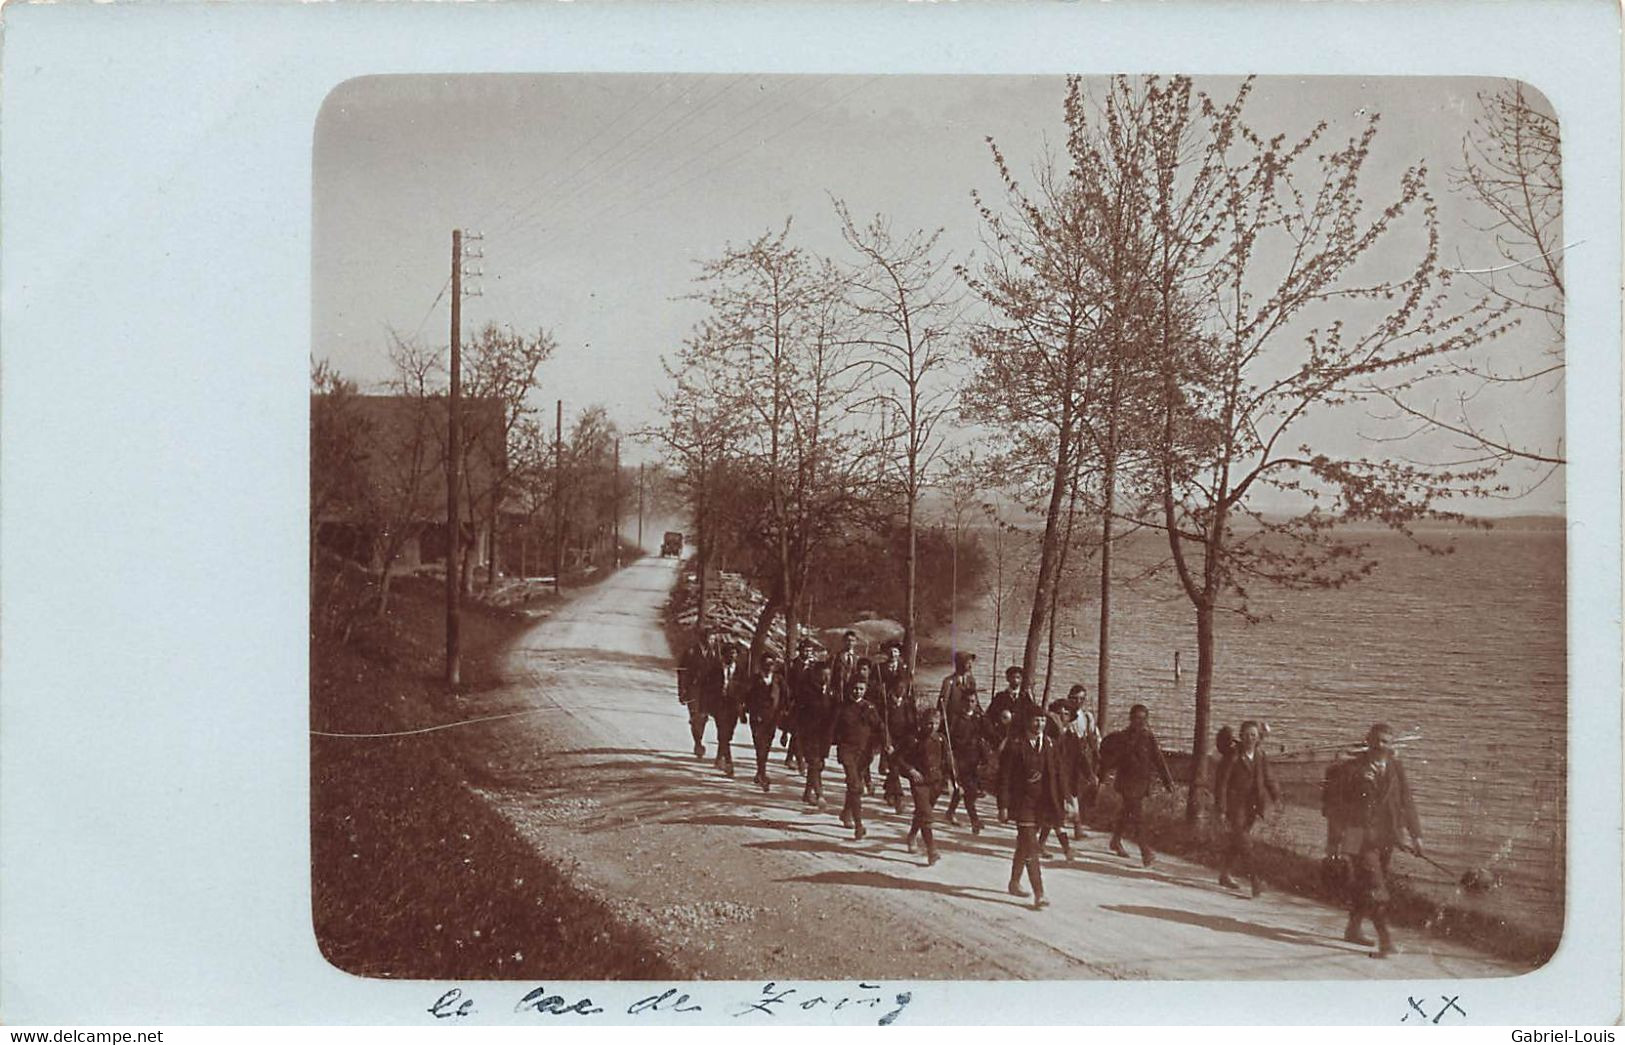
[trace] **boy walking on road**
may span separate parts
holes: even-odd
[[[1149,711],[1144,704],[1136,704],[1130,709],[1130,726],[1111,738],[1110,759],[1116,770],[1115,786],[1121,801],[1121,808],[1110,845],[1112,852],[1124,857],[1129,855],[1122,843],[1123,835],[1131,829],[1138,840],[1143,866],[1150,867],[1155,860],[1143,822],[1143,804],[1150,791],[1153,776],[1157,777],[1167,791],[1172,792],[1173,782],[1158,740],[1148,727]]]
[[[1030,894],[1020,884],[1024,869],[1032,886],[1033,906],[1038,909],[1049,905],[1043,889],[1038,832],[1042,825],[1059,821],[1063,804],[1063,789],[1059,752],[1054,742],[1046,738],[1044,717],[1028,718],[1026,736],[1010,740],[1002,768],[1001,787],[1010,816],[1018,825],[1008,890],[1012,895],[1024,897]]]
[[[720,658],[706,674],[706,681],[702,694],[705,710],[715,722],[719,750],[713,765],[731,778],[734,772],[731,754],[731,744],[739,717],[741,701],[741,684],[736,662],[738,650],[731,643],[722,647]]]
[[[865,790],[863,776],[873,741],[880,728],[879,714],[867,696],[867,682],[860,679],[852,684],[835,720],[834,739],[839,760],[844,772],[846,791],[841,818],[842,825],[853,829],[855,839],[862,839],[867,833],[862,820],[862,797]]]
[[[1413,852],[1422,854],[1421,828],[1403,767],[1393,749],[1393,730],[1385,723],[1377,723],[1368,732],[1366,752],[1357,759],[1354,780],[1358,789],[1360,841],[1356,860],[1354,892],[1345,940],[1367,946],[1373,942],[1359,933],[1365,918],[1369,916],[1377,934],[1377,950],[1371,953],[1373,958],[1386,958],[1398,951],[1391,938],[1387,917],[1389,898],[1387,875],[1393,850],[1403,846],[1403,834],[1409,833]]]
[[[767,652],[762,655],[760,668],[747,685],[745,692],[745,706],[750,726],[756,758],[756,774],[753,780],[766,794],[770,789],[767,767],[772,753],[772,743],[779,725],[781,709],[786,705],[784,685],[778,670],[778,661],[775,654]]]
[[[916,852],[916,837],[923,838],[928,866],[939,862],[932,829],[932,809],[946,779],[947,739],[939,728],[939,713],[935,707],[929,707],[920,713],[919,725],[894,751],[892,764],[898,768],[909,782],[913,804],[913,818],[905,841],[909,852]]]

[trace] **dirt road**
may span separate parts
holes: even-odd
[[[649,928],[676,963],[704,979],[999,978],[1301,979],[1478,977],[1515,974],[1524,970],[1451,945],[1399,933],[1405,953],[1383,962],[1341,939],[1343,913],[1312,901],[1270,892],[1256,901],[1219,888],[1206,868],[1165,856],[1151,870],[1110,854],[1099,834],[1082,840],[1077,863],[1046,862],[1045,881],[1053,906],[1040,913],[1005,892],[1014,830],[1001,824],[974,838],[967,828],[938,827],[942,861],[928,869],[901,845],[908,821],[868,801],[870,835],[858,843],[838,824],[839,770],[825,787],[836,801],[822,813],[800,803],[801,778],[776,765],[770,795],[751,786],[747,730],[735,739],[740,778],[726,779],[693,755],[659,615],[677,569],[674,560],[649,557],[586,591],[525,635],[509,654],[507,687],[481,698],[481,710],[537,709],[536,713],[470,728],[467,741],[486,766],[476,789],[542,853],[575,869],[581,885],[608,898],[617,912]]]

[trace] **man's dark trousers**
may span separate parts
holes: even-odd
[[[839,752],[845,777],[846,794],[843,809],[843,817],[850,818],[854,829],[862,829],[862,797],[864,792],[863,773],[865,766],[864,751],[843,749]]]
[[[723,711],[714,714],[718,743],[717,765],[729,775],[733,775],[733,763],[731,755],[731,745],[738,722],[737,711]]]
[[[776,731],[773,722],[759,722],[753,717],[750,725],[756,758],[756,780],[764,783],[767,779],[767,769],[771,756],[772,746]]]

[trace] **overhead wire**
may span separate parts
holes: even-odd
[[[568,181],[577,177],[604,157],[613,152],[645,127],[675,106],[686,100],[700,86],[696,84],[692,88],[671,99],[657,110],[651,113],[613,143],[592,156],[563,177],[560,181]],[[538,206],[548,201],[548,193],[544,190],[538,194],[535,200],[518,211],[504,222],[504,227],[510,228]]]
[[[537,229],[551,226],[575,204],[593,190],[602,187],[604,183],[600,178],[579,180],[555,193],[547,202],[547,207],[528,216],[516,225],[511,223],[502,232],[510,238],[517,238]],[[721,89],[699,103],[690,111],[668,125],[654,137],[642,143],[634,150],[617,159],[616,163],[624,169],[635,169],[641,156],[652,151],[654,144],[693,122],[718,104],[722,96],[739,85],[743,78],[732,78]],[[642,185],[628,191],[635,192],[642,191]]]
[[[615,213],[617,209],[627,205],[627,198],[612,200],[579,219],[577,231],[566,239],[580,237],[595,222],[612,214],[619,220],[632,216],[724,167],[784,136],[814,117],[851,98],[880,77],[866,77],[851,89],[808,112],[800,118],[741,150],[721,157],[685,180],[657,194],[633,203],[631,209]],[[739,128],[725,138],[708,146],[702,151],[646,182],[644,188],[667,181],[674,175],[708,156],[716,157],[717,151],[771,117],[779,115],[793,103],[792,99],[785,104]],[[510,273],[521,271],[535,263],[546,250],[558,246],[557,240],[535,256],[521,261],[510,268]],[[833,75],[821,82],[820,86],[834,80]]]

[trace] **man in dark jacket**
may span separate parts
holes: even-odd
[[[844,698],[857,674],[858,663],[862,659],[857,651],[858,639],[856,632],[849,630],[844,633],[842,650],[833,657],[831,661],[833,678],[838,690]]]
[[[942,710],[944,721],[951,734],[957,721],[967,714],[973,705],[981,711],[974,674],[975,654],[962,650],[954,653],[954,668],[952,673],[943,679],[939,692],[938,705]]]
[[[783,681],[778,669],[778,658],[771,652],[764,652],[760,658],[760,668],[751,677],[744,691],[746,712],[749,722],[755,751],[757,771],[753,781],[766,793],[771,789],[767,769],[772,749],[772,743],[778,727],[780,711],[786,702]]]
[[[817,665],[804,675],[795,710],[796,734],[801,753],[806,763],[806,783],[802,799],[808,804],[821,804],[823,800],[823,774],[833,735],[834,721],[841,703],[840,693],[833,681],[831,665],[826,662]]]
[[[1034,908],[1048,906],[1044,893],[1039,856],[1038,830],[1045,824],[1059,822],[1064,801],[1059,752],[1056,744],[1045,736],[1044,717],[1029,718],[1025,736],[1008,742],[1006,757],[1002,760],[1000,790],[1005,794],[1006,808],[1018,828],[1008,890],[1014,896],[1028,896],[1021,884],[1021,874],[1025,871],[1031,884]]]
[[[950,713],[947,719],[949,740],[952,753],[950,767],[953,774],[949,804],[945,816],[946,823],[956,824],[954,813],[960,802],[964,803],[973,834],[981,835],[983,824],[975,804],[982,793],[983,766],[993,758],[988,743],[988,728],[976,694],[973,689],[962,695],[960,704],[961,712],[957,717]]]
[[[854,682],[836,716],[834,727],[834,741],[845,779],[845,799],[841,816],[842,825],[853,828],[855,838],[860,839],[867,835],[862,819],[863,774],[873,739],[880,729],[879,713],[867,698],[867,682],[860,679]]]
[[[1219,884],[1230,889],[1238,886],[1229,873],[1236,867],[1249,878],[1252,896],[1256,898],[1263,891],[1251,861],[1250,830],[1281,797],[1264,752],[1259,745],[1261,731],[1258,722],[1246,721],[1241,724],[1239,740],[1222,756],[1217,769],[1214,788],[1216,817],[1227,826],[1226,848],[1222,859]]]
[[[882,733],[884,745],[881,758],[881,767],[884,773],[883,795],[897,813],[902,812],[902,791],[900,773],[895,753],[898,748],[911,742],[917,726],[917,711],[912,693],[905,681],[900,687],[885,687],[885,674],[882,670],[882,684],[886,689],[884,707],[882,711]]]
[[[811,677],[816,661],[816,649],[810,640],[804,638],[799,641],[795,658],[785,665],[783,673],[785,694],[787,701],[780,714],[781,740],[786,746],[785,765],[805,773],[805,758],[801,751],[797,730],[798,716],[795,712],[795,707]]]
[[[719,749],[713,764],[728,776],[733,776],[733,762],[731,756],[731,744],[741,711],[742,685],[741,674],[737,665],[737,648],[729,642],[722,647],[718,658],[705,674],[701,697],[705,711],[714,720]]]
[[[1387,876],[1393,848],[1403,847],[1404,835],[1409,833],[1412,851],[1422,854],[1421,827],[1402,764],[1393,750],[1393,730],[1385,723],[1377,723],[1368,731],[1366,752],[1356,760],[1355,781],[1358,789],[1360,842],[1356,861],[1354,891],[1345,939],[1366,946],[1373,942],[1359,932],[1366,917],[1370,918],[1377,933],[1377,949],[1371,956],[1384,959],[1397,951],[1390,934],[1387,918],[1388,899]]]
[[[912,689],[912,678],[903,659],[901,642],[886,643],[885,651],[886,655],[878,665],[877,672],[882,700],[888,700],[895,695],[908,694]]]
[[[1019,665],[1009,665],[1005,673],[1007,684],[1006,688],[997,691],[991,699],[986,710],[987,715],[995,722],[1003,721],[1004,712],[1010,712],[1013,721],[1015,708],[1022,688],[1023,670]]]
[[[695,641],[681,657],[677,671],[679,700],[687,710],[695,758],[703,758],[705,753],[704,734],[708,715],[701,697],[705,675],[716,658],[711,631],[701,628]]]
[[[1130,711],[1130,726],[1116,737],[1116,742],[1110,745],[1115,771],[1115,787],[1120,797],[1121,807],[1110,845],[1113,852],[1125,858],[1129,855],[1121,843],[1125,832],[1132,829],[1138,840],[1143,866],[1150,867],[1155,859],[1143,821],[1142,806],[1150,791],[1153,776],[1158,777],[1166,791],[1173,792],[1173,782],[1158,740],[1148,727],[1149,711],[1144,704],[1135,704]]]
[[[913,803],[913,818],[905,841],[909,852],[916,852],[916,837],[923,839],[929,867],[938,861],[932,829],[932,810],[947,777],[947,739],[940,729],[940,717],[936,707],[929,707],[919,714],[918,725],[895,746],[891,761],[909,781]]]

